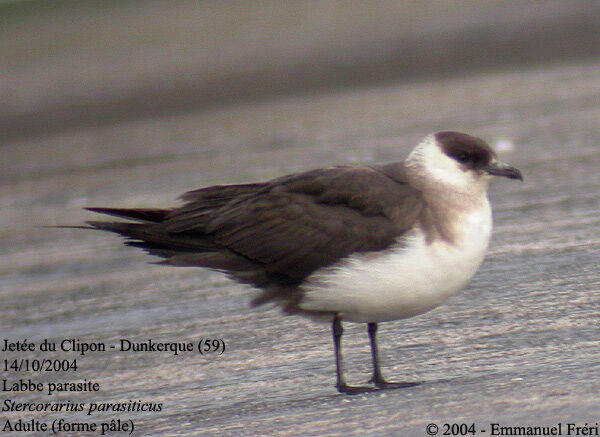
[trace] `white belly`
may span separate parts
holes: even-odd
[[[468,215],[462,215],[460,225],[463,230],[453,245],[441,239],[427,245],[423,233],[413,233],[403,245],[398,244],[380,255],[353,255],[338,265],[312,274],[303,286],[305,296],[300,305],[302,309],[335,312],[344,320],[359,322],[382,322],[411,317],[435,308],[464,287],[474,275],[484,258],[487,249],[492,227],[491,211],[486,201],[486,207]]]

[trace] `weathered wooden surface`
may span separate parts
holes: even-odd
[[[424,435],[427,423],[473,423],[489,432],[489,424],[550,426],[559,422],[596,423],[600,409],[599,383],[600,249],[600,65],[592,59],[511,71],[481,73],[429,81],[322,92],[306,97],[283,97],[198,112],[74,128],[58,132],[13,138],[0,148],[0,340],[58,341],[67,338],[116,344],[118,340],[193,341],[202,338],[222,338],[228,347],[222,356],[111,352],[82,356],[77,374],[9,374],[40,381],[79,381],[85,378],[102,384],[100,392],[48,395],[3,393],[0,398],[23,401],[124,402],[131,400],[164,403],[162,412],[79,414],[50,413],[8,414],[12,418],[37,418],[47,422],[63,417],[75,420],[133,419],[140,435],[347,435],[359,432],[369,435]],[[152,258],[122,244],[117,237],[93,231],[42,228],[53,224],[79,224],[94,216],[81,210],[85,206],[167,206],[182,192],[205,185],[260,180],[299,170],[338,163],[399,160],[427,132],[452,128],[480,136],[500,148],[502,159],[522,169],[526,182],[496,181],[491,190],[496,225],[489,255],[472,283],[446,305],[421,317],[381,325],[380,340],[386,376],[424,383],[414,388],[351,397],[340,395],[334,389],[334,366],[329,327],[292,317],[282,317],[277,309],[249,309],[252,291],[210,271],[149,265]],[[344,342],[350,381],[368,380],[370,367],[366,326],[348,325]],[[33,358],[40,354],[13,354],[8,357]]]

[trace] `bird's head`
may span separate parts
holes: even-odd
[[[485,192],[490,181],[495,176],[500,176],[515,179],[523,180],[521,172],[517,169],[507,164],[498,161],[495,153],[486,142],[481,139],[462,133],[450,131],[445,131],[429,135],[411,152],[406,162],[408,168],[412,169],[412,173],[421,179],[421,183],[426,183],[430,186],[440,184],[451,188],[459,192],[470,193]]]

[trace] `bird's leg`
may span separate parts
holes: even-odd
[[[382,389],[395,388],[402,388],[414,386],[420,384],[417,382],[388,382],[382,376],[379,364],[379,357],[376,336],[378,326],[377,323],[368,323],[368,331],[370,340],[373,366],[373,375],[370,382],[374,383],[377,387]]]
[[[336,314],[333,319],[332,332],[333,330],[334,347],[336,364],[337,382],[336,386],[340,392],[342,392],[342,388],[346,387],[345,378],[343,374],[343,366],[341,350],[341,338],[343,334],[343,328],[339,319]]]
[[[356,394],[368,392],[374,389],[370,387],[355,387],[347,385],[343,372],[343,361],[341,349],[341,339],[343,332],[343,328],[340,320],[337,314],[336,314],[333,319],[332,329],[333,333],[335,357],[336,361],[337,381],[336,388],[340,393],[351,394]]]
[[[381,373],[379,362],[379,358],[378,347],[376,337],[377,330],[378,328],[377,323],[368,323],[368,330],[371,348],[372,359],[373,367],[373,375],[370,381],[371,382],[377,385],[381,383],[386,383]]]

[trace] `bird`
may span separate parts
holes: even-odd
[[[306,316],[331,323],[336,367],[336,388],[340,393],[355,394],[378,390],[413,386],[420,382],[390,382],[382,376],[377,339],[378,324],[417,316],[439,306],[464,287],[476,273],[486,254],[492,230],[492,215],[487,193],[489,182],[495,177],[523,180],[520,170],[498,160],[495,151],[482,139],[461,132],[443,131],[428,135],[401,161],[370,165],[340,165],[286,175],[265,182],[210,186],[190,191],[180,196],[182,206],[167,208],[124,208],[90,207],[88,211],[119,217],[121,221],[88,221],[86,227],[118,234],[126,239],[126,245],[137,247],[163,259],[158,264],[173,266],[202,267],[221,272],[236,281],[256,289],[251,305],[257,306],[271,302],[280,306],[286,314]],[[343,332],[342,322],[367,323],[373,372],[368,385],[349,385],[345,378],[341,343]]]

